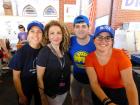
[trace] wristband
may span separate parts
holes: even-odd
[[[109,98],[106,98],[102,101],[103,105],[108,105],[109,103],[113,103],[112,102]]]
[[[43,88],[39,87],[38,86],[39,89],[44,90]]]

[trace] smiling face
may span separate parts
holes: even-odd
[[[80,22],[82,23],[76,23],[74,26],[74,30],[75,34],[77,37],[78,38],[83,39],[87,37],[88,34],[89,36],[89,26],[84,22]]]
[[[100,34],[96,37],[95,37],[94,41],[96,48],[96,50],[102,51],[106,51],[110,49],[112,49],[113,39],[108,32],[103,32],[99,33]]]
[[[60,44],[62,40],[62,35],[63,37],[62,32],[62,31],[60,27],[55,25],[54,25],[50,27],[48,33],[50,43],[56,45],[60,45]]]
[[[43,32],[42,31],[39,27],[35,26],[32,26],[28,33],[28,35],[27,40],[28,40],[30,45],[35,46],[39,45],[42,41]]]

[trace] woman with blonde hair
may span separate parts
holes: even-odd
[[[70,37],[69,33],[61,23],[57,21],[50,21],[45,27],[44,33],[45,31],[46,41],[47,45],[41,50],[38,56],[37,65],[37,74],[39,90],[41,95],[42,103],[44,105],[62,105],[65,99],[70,87],[70,64],[71,64],[69,56],[67,52],[69,47],[69,41]]]

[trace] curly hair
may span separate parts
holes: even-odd
[[[70,42],[70,34],[68,29],[64,23],[61,23],[57,21],[53,20],[51,21],[47,24],[46,25],[44,31],[46,40],[46,44],[49,44],[50,43],[48,34],[49,32],[50,27],[55,26],[61,27],[60,28],[62,32],[62,42],[60,44],[60,50],[64,52],[68,51]]]

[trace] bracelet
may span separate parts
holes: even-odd
[[[44,90],[43,88],[39,87],[38,86],[39,89]]]
[[[108,98],[106,98],[102,101],[103,105],[107,105],[113,102]]]

